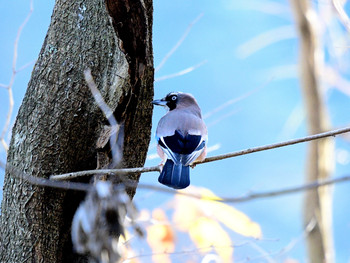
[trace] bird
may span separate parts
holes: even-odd
[[[161,99],[152,101],[153,105],[158,105],[166,107],[168,111],[159,121],[156,131],[157,147],[157,153],[163,160],[161,164],[163,167],[158,179],[160,183],[175,189],[183,189],[190,185],[190,165],[196,161],[199,162],[205,159],[206,153],[206,146],[208,139],[207,127],[202,119],[201,110],[195,98],[190,93],[176,92],[171,92]]]

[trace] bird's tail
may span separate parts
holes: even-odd
[[[168,159],[166,162],[158,179],[159,182],[169,187],[171,187],[175,189],[182,189],[187,187],[190,183],[190,178],[189,173],[190,171],[189,166],[185,166],[181,164],[175,164],[172,160]]]

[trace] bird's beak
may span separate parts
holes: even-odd
[[[166,106],[167,103],[168,102],[163,99],[159,99],[161,100],[156,100],[152,101],[152,104],[162,106]]]

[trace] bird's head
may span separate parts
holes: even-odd
[[[178,92],[170,92],[170,93],[166,95],[167,96],[159,100],[156,100],[152,101],[153,104],[162,106],[167,107],[170,111],[175,109],[177,108],[181,108],[193,106],[197,106],[198,108],[198,105],[195,99],[192,95],[188,93]]]

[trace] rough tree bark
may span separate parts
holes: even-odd
[[[83,73],[86,68],[91,68],[92,74],[99,89],[110,108],[114,110],[116,120],[125,122],[124,155],[124,167],[143,167],[150,138],[153,90],[152,19],[152,0],[78,0],[72,1],[56,0],[50,26],[17,117],[13,130],[7,162],[9,167],[30,175],[47,178],[49,175],[96,168],[96,141],[104,125],[108,124],[101,111],[93,99],[90,91],[85,82]],[[72,262],[87,260],[73,253],[70,238],[70,228],[73,215],[84,194],[71,191],[59,190],[31,185],[14,174],[11,169],[7,169],[5,177],[0,228],[0,262]],[[137,181],[140,176],[134,176],[130,178]],[[131,197],[135,191],[129,191]]]
[[[322,51],[320,47],[320,38],[317,31],[318,23],[316,15],[309,0],[290,0],[292,6],[300,35],[300,63],[302,87],[305,107],[308,130],[310,134],[314,134],[324,132],[330,129],[330,122],[319,81],[320,68],[323,62],[322,57]],[[334,262],[333,235],[332,234],[332,195],[330,186],[325,186],[317,189],[308,191],[305,195],[304,208],[304,224],[306,228],[313,219],[315,224],[307,236],[308,256],[308,261],[314,263],[329,263]],[[310,142],[308,150],[308,154],[306,162],[306,181],[324,180],[330,177],[332,173],[334,165],[334,143],[333,138],[326,138],[324,139]]]

